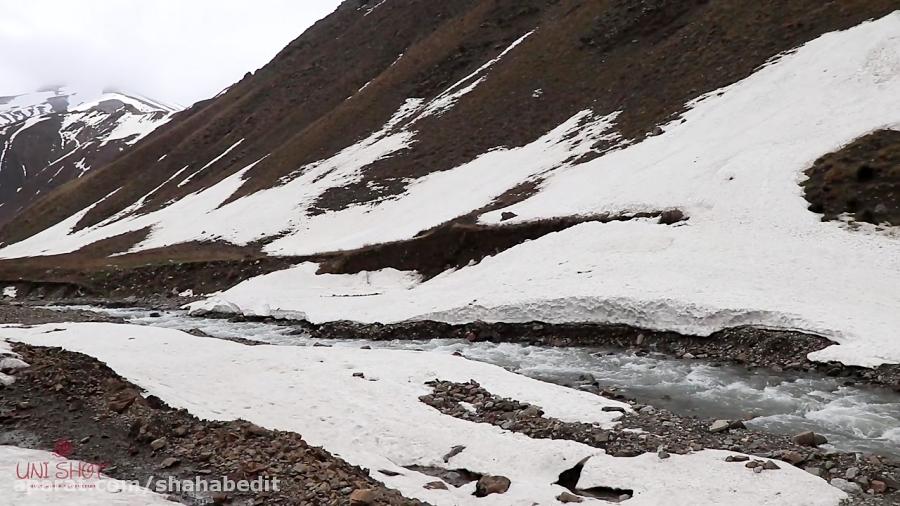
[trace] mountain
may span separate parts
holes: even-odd
[[[27,94],[0,97],[0,223],[7,221],[42,195],[71,180],[82,177],[89,170],[104,165],[117,157],[130,146],[167,121],[178,109],[141,96],[112,90],[98,91],[77,90],[66,87],[54,87]]]
[[[5,278],[71,284],[102,292],[232,289],[194,309],[301,317],[317,323],[341,319],[386,323],[415,319],[618,323],[699,335],[742,324],[801,329],[848,343],[820,355],[857,364],[879,364],[900,351],[892,336],[900,321],[900,304],[893,295],[900,279],[894,227],[898,224],[896,154],[900,74],[900,14],[890,0],[813,1],[645,0],[563,2],[552,0],[390,0],[375,2],[352,0],[309,29],[260,69],[211,99],[194,105],[105,165],[39,199],[0,230],[0,272]]]

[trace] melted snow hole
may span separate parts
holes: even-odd
[[[498,365],[515,372],[545,381],[572,386],[585,382],[581,378],[589,375],[603,388],[613,388],[642,402],[680,414],[714,418],[735,419],[755,416],[746,426],[755,429],[791,435],[808,430],[825,435],[836,450],[867,452],[900,457],[900,396],[887,390],[858,386],[845,386],[842,379],[759,370],[751,371],[735,366],[717,366],[701,361],[675,359],[661,355],[639,355],[583,347],[555,348],[503,343],[466,343],[458,340],[394,341],[329,340],[327,344],[337,346],[427,350],[448,353],[459,351],[469,358]],[[85,307],[75,307],[126,318],[130,323],[185,330],[197,329],[213,337],[249,339],[272,344],[305,346],[320,341],[289,327],[257,322],[230,322],[224,319],[189,317],[185,311],[165,311],[152,318],[150,310]]]

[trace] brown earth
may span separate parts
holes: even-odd
[[[900,130],[879,130],[853,141],[838,151],[822,156],[806,172],[808,179],[802,183],[811,211],[823,214],[823,220],[836,220],[841,214],[848,213],[856,220],[876,224],[900,225]]]
[[[615,126],[626,141],[652,134],[657,125],[678,116],[686,102],[745,77],[774,56],[830,31],[849,28],[865,20],[880,17],[897,8],[893,0],[798,1],[680,0],[457,0],[442,2],[423,0],[392,0],[363,16],[359,0],[348,0],[279,53],[272,62],[214,99],[195,105],[112,163],[42,199],[0,230],[0,240],[8,243],[25,238],[95,202],[118,187],[122,189],[86,215],[78,226],[91,225],[127,206],[185,166],[198,168],[241,139],[246,139],[237,149],[180,188],[176,187],[192,170],[173,180],[150,198],[146,210],[214,183],[268,154],[250,173],[235,198],[273,185],[305,164],[329,156],[380,128],[408,96],[430,99],[495,56],[524,33],[537,29],[527,40],[494,65],[485,81],[445,113],[418,121],[416,143],[408,149],[364,168],[362,182],[326,192],[315,205],[321,211],[394,195],[415,178],[458,165],[493,147],[526,145],[584,108],[600,115],[621,111]]]

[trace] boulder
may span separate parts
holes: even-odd
[[[851,495],[856,494],[862,494],[862,489],[858,484],[846,480],[841,478],[835,478],[830,481],[831,485]]]
[[[477,497],[484,497],[493,494],[502,494],[508,491],[511,484],[511,482],[507,477],[501,476],[493,476],[487,475],[481,477],[476,484],[476,489],[474,495]]]
[[[371,506],[377,504],[377,495],[374,489],[356,489],[351,494],[349,499],[351,506]]]
[[[792,441],[796,444],[802,446],[815,447],[827,443],[827,439],[823,436],[810,431],[806,431],[793,436]]]

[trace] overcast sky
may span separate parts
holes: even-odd
[[[186,106],[213,95],[241,78],[245,72],[255,70],[266,63],[280,50],[312,24],[335,9],[340,0],[0,0],[0,96],[32,91],[42,86],[67,83],[79,87],[115,87]]]

